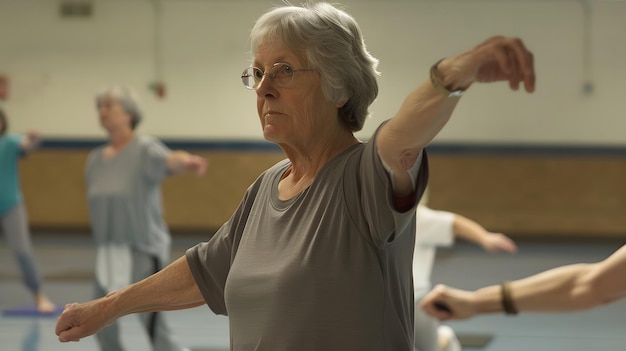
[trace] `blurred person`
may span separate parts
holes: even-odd
[[[108,143],[93,150],[88,157],[85,173],[92,233],[97,246],[95,296],[99,298],[130,283],[139,281],[161,270],[169,261],[171,239],[169,231],[162,217],[161,183],[170,175],[183,172],[193,172],[200,176],[206,172],[207,160],[184,151],[172,151],[155,137],[137,134],[135,130],[143,118],[136,95],[128,87],[114,86],[105,89],[96,95],[95,101],[101,126],[107,133]],[[162,313],[147,313],[139,315],[154,350],[159,351],[178,351],[182,349],[175,341]],[[117,322],[97,333],[97,339],[102,350],[108,351],[123,350]]]
[[[445,325],[440,325],[436,319],[428,315],[420,306],[421,299],[432,289],[431,276],[437,247],[449,247],[453,245],[456,237],[458,237],[481,246],[487,252],[500,252],[515,253],[518,249],[513,240],[501,233],[494,233],[487,230],[477,222],[459,214],[446,211],[434,210],[427,206],[427,196],[424,196],[417,207],[416,214],[417,226],[413,259],[413,273],[415,304],[415,351],[461,351],[461,345],[453,329]]]
[[[15,257],[21,272],[23,282],[33,296],[37,312],[44,314],[56,313],[56,305],[42,292],[42,279],[34,256],[26,208],[24,204],[20,187],[18,162],[20,158],[40,146],[40,136],[38,132],[33,130],[24,135],[12,134],[7,133],[8,127],[8,119],[5,113],[0,108],[0,223],[9,247]]]

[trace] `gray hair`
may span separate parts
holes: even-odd
[[[98,107],[105,98],[110,98],[117,102],[131,118],[131,128],[134,130],[141,121],[143,116],[139,104],[137,96],[133,90],[124,86],[111,86],[113,87],[108,87],[100,91],[95,97],[96,105]]]
[[[369,113],[368,108],[378,95],[377,70],[378,60],[367,51],[358,24],[350,15],[328,3],[322,2],[311,4],[306,4],[301,7],[293,6],[285,6],[272,9],[260,17],[253,28],[250,36],[252,53],[255,53],[264,40],[270,41],[277,40],[293,51],[304,54],[310,65],[320,72],[323,95],[331,102],[343,104],[339,109],[339,116],[348,128],[353,132],[361,130]]]

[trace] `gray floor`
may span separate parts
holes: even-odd
[[[494,336],[484,348],[465,348],[465,350],[506,351],[549,350],[588,351],[593,350],[626,351],[626,300],[585,312],[562,314],[524,314],[514,317],[496,315],[481,317],[468,321],[449,323],[458,333],[464,335],[483,335]],[[433,274],[433,280],[468,289],[528,275],[556,266],[571,263],[597,261],[607,256],[621,244],[571,244],[567,245],[545,244],[521,244],[519,253],[514,256],[499,254],[485,254],[477,248],[460,243],[453,249],[440,251]],[[90,239],[74,236],[64,237],[34,236],[35,249],[46,280],[45,291],[59,304],[90,299],[94,251]],[[11,317],[1,316],[0,321],[0,351],[33,351],[98,350],[92,337],[76,343],[62,344],[57,342],[54,333],[55,318]],[[202,307],[186,311],[168,312],[168,317],[179,339],[194,350],[227,350],[229,341],[227,321],[225,317],[213,315],[208,308]],[[22,286],[13,259],[4,243],[0,241],[0,306],[2,310],[31,303],[30,297]],[[122,318],[123,339],[129,350],[140,351],[150,349],[135,315]],[[179,257],[197,238],[176,239],[172,257]]]

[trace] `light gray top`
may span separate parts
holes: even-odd
[[[98,147],[89,154],[85,172],[89,209],[93,236],[97,244],[113,243],[118,244],[126,244],[139,251],[157,256],[166,260],[171,239],[167,227],[162,218],[162,204],[160,188],[161,183],[169,173],[167,169],[167,158],[170,151],[162,142],[152,136],[136,136],[115,158],[105,159],[103,153],[104,146]]]
[[[376,151],[374,141],[352,146],[325,165],[309,188],[290,200],[281,201],[278,196],[278,181],[291,164],[285,159],[263,173],[247,191],[236,212],[209,242],[200,244],[188,250],[186,256],[193,275],[208,305],[215,313],[229,315],[232,351],[375,350],[394,350],[413,351],[413,305],[412,262],[415,233],[415,206],[402,214],[395,210],[390,178]],[[417,177],[417,201],[425,188],[428,174],[426,155],[424,153]]]

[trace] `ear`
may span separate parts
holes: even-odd
[[[335,104],[338,109],[343,107],[346,103],[346,101],[342,101],[344,100],[340,101]]]

